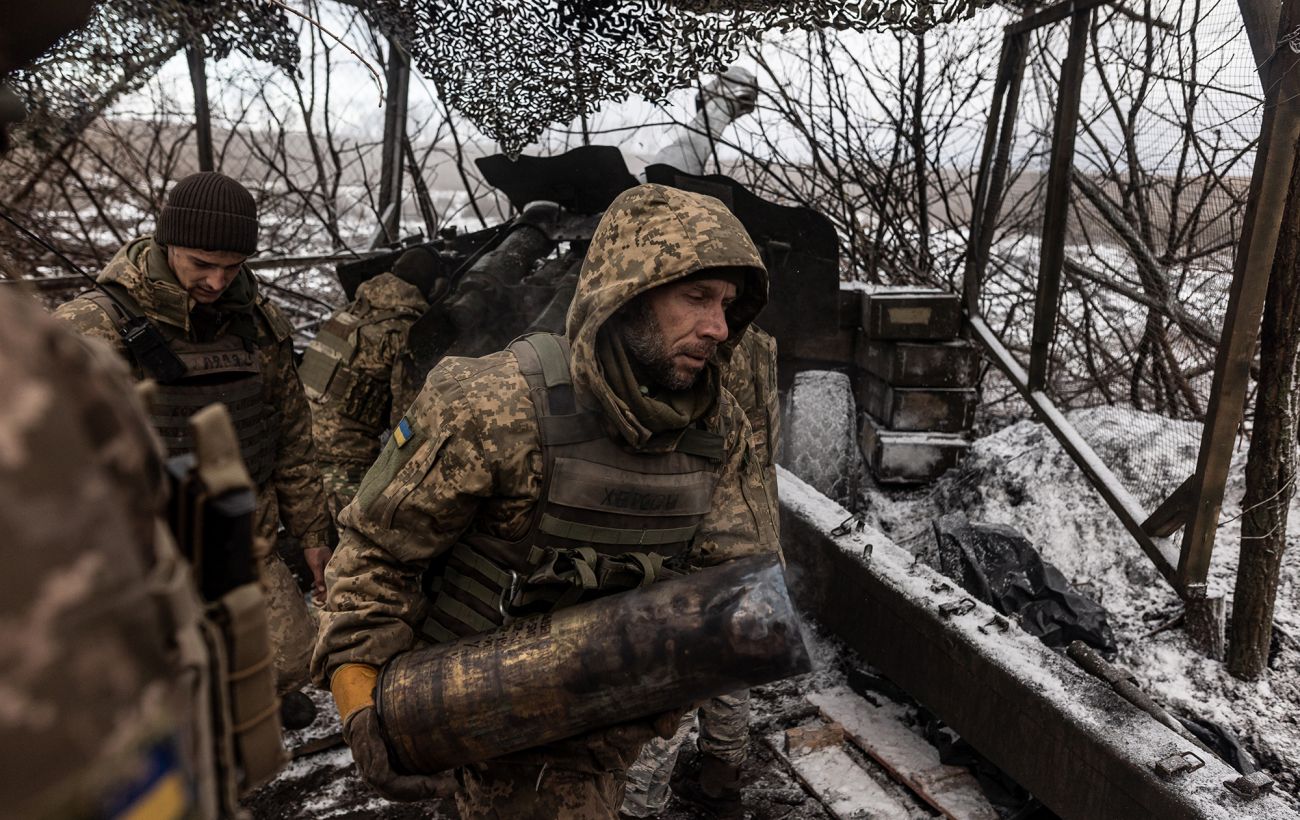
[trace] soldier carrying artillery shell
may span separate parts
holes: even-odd
[[[436,367],[341,516],[341,543],[327,570],[328,595],[312,672],[319,683],[331,685],[359,770],[381,793],[399,799],[421,799],[439,793],[439,779],[402,770],[382,733],[374,702],[376,680],[385,664],[423,642],[441,644],[492,631],[516,617],[560,610],[588,600],[743,557],[778,552],[777,533],[764,474],[767,460],[752,452],[751,426],[723,383],[715,355],[734,346],[766,301],[767,273],[744,228],[716,198],[644,184],[623,193],[604,214],[586,257],[564,335],[531,334],[503,351],[476,359],[446,358]],[[458,767],[456,797],[463,817],[617,817],[627,768],[650,737],[673,734],[680,710]],[[679,497],[654,509],[623,509],[617,502],[647,492],[670,492]]]

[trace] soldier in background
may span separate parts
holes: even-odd
[[[256,535],[274,546],[280,521],[301,544],[319,595],[324,592],[324,570],[336,535],[327,511],[312,438],[310,412],[294,363],[290,324],[258,289],[256,278],[242,262],[256,250],[258,223],[252,195],[236,181],[219,173],[201,172],[176,182],[159,217],[155,236],[136,239],[121,248],[98,277],[99,287],[60,306],[54,314],[82,333],[107,342],[128,362],[136,378],[163,381],[124,341],[122,331],[133,318],[144,316],[158,328],[168,350],[186,365],[182,377],[159,385],[150,416],[171,456],[193,450],[185,419],[207,404],[220,401],[231,410],[243,456],[258,492]],[[282,695],[305,685],[315,628],[292,573],[271,549],[261,573],[269,589],[277,687]]]
[[[414,398],[396,362],[406,343],[408,329],[427,309],[447,280],[439,276],[441,265],[431,249],[419,245],[401,254],[391,270],[366,281],[357,288],[355,300],[329,318],[306,350],[299,372],[311,407],[313,430],[331,516],[336,520],[339,513],[351,501],[364,474],[380,452],[382,434],[396,423]]]

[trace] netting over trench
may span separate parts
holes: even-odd
[[[776,3],[751,0],[474,0],[380,0],[371,7],[375,18],[411,53],[420,72],[434,80],[442,97],[509,153],[516,153],[553,123],[567,123],[595,111],[600,104],[639,95],[660,102],[672,91],[696,83],[701,75],[723,71],[745,45],[772,30],[813,29],[922,31],[937,25],[970,16],[992,0],[785,0]]]
[[[1262,115],[1262,89],[1237,5],[1227,0],[1188,3],[1168,0],[1149,5],[1150,20],[1103,5],[1094,15],[1076,146],[1061,301],[1049,367],[1049,394],[1065,409],[1111,404],[1144,412],[1079,414],[1078,430],[1148,510],[1162,502],[1194,468],[1245,205]],[[1027,365],[1052,128],[1069,25],[1063,23],[1037,32],[1032,38],[1013,150],[1013,174],[1002,206],[984,289],[984,311],[1009,348]],[[1129,463],[1128,451],[1149,453],[1142,463]],[[1159,446],[1131,447],[1139,439]]]

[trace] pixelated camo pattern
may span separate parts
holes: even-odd
[[[274,542],[279,522],[283,522],[287,530],[310,546],[323,544],[329,521],[311,430],[311,416],[294,361],[290,333],[292,329],[281,313],[262,296],[258,296],[257,322],[265,342],[259,347],[260,363],[266,387],[265,406],[276,407],[282,416],[274,471],[269,481],[258,489],[258,535]],[[144,268],[151,238],[137,239],[120,249],[98,277],[99,281],[117,283],[126,289],[142,309],[170,338],[189,333],[189,300],[184,290],[163,278],[146,275]],[[113,318],[102,307],[82,295],[60,306],[53,314],[84,335],[106,342],[124,359],[129,358]],[[142,372],[136,371],[136,379],[144,377]]]
[[[428,607],[420,586],[423,572],[470,528],[511,541],[522,536],[540,496],[543,463],[538,431],[528,387],[511,352],[501,352],[477,359],[449,358],[438,363],[406,416],[413,435],[403,446],[391,438],[362,482],[357,498],[340,516],[342,542],[327,570],[328,599],[313,665],[313,677],[323,685],[335,668],[349,661],[381,666],[392,656],[411,647]],[[605,215],[583,270],[569,318],[570,336],[577,339],[573,361],[575,384],[583,367],[585,389],[610,391],[595,366],[593,347],[598,325],[639,292],[714,264],[752,265],[754,283],[740,312],[752,317],[766,296],[766,278],[744,230],[716,199],[650,186],[641,186],[622,195]],[[730,394],[724,390],[705,426],[724,436],[724,457],[710,509],[692,547],[692,560],[702,566],[777,549],[774,516],[764,489],[760,460],[750,451],[748,422]]]
[[[356,493],[361,479],[379,453],[382,433],[398,421],[414,398],[406,389],[401,374],[394,372],[394,365],[406,342],[406,334],[412,324],[428,307],[427,301],[416,287],[387,272],[360,284],[355,301],[341,310],[354,318],[358,326],[352,358],[343,365],[364,379],[380,385],[388,385],[388,413],[379,423],[367,423],[343,412],[344,396],[333,392],[310,399],[313,432],[332,515],[336,517]]]
[[[147,590],[156,514],[162,503],[161,456],[125,367],[108,349],[70,334],[22,296],[0,293],[0,480],[0,531],[4,532],[5,569],[0,578],[0,813],[16,817],[92,815],[77,803],[91,781],[126,775],[153,743],[175,731],[166,694],[171,685],[163,624]]]

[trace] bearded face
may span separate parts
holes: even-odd
[[[729,337],[725,313],[736,297],[736,285],[729,280],[698,278],[665,284],[644,294],[627,307],[623,323],[623,338],[628,351],[647,372],[659,387],[674,391],[687,389],[694,384],[721,343]]]

